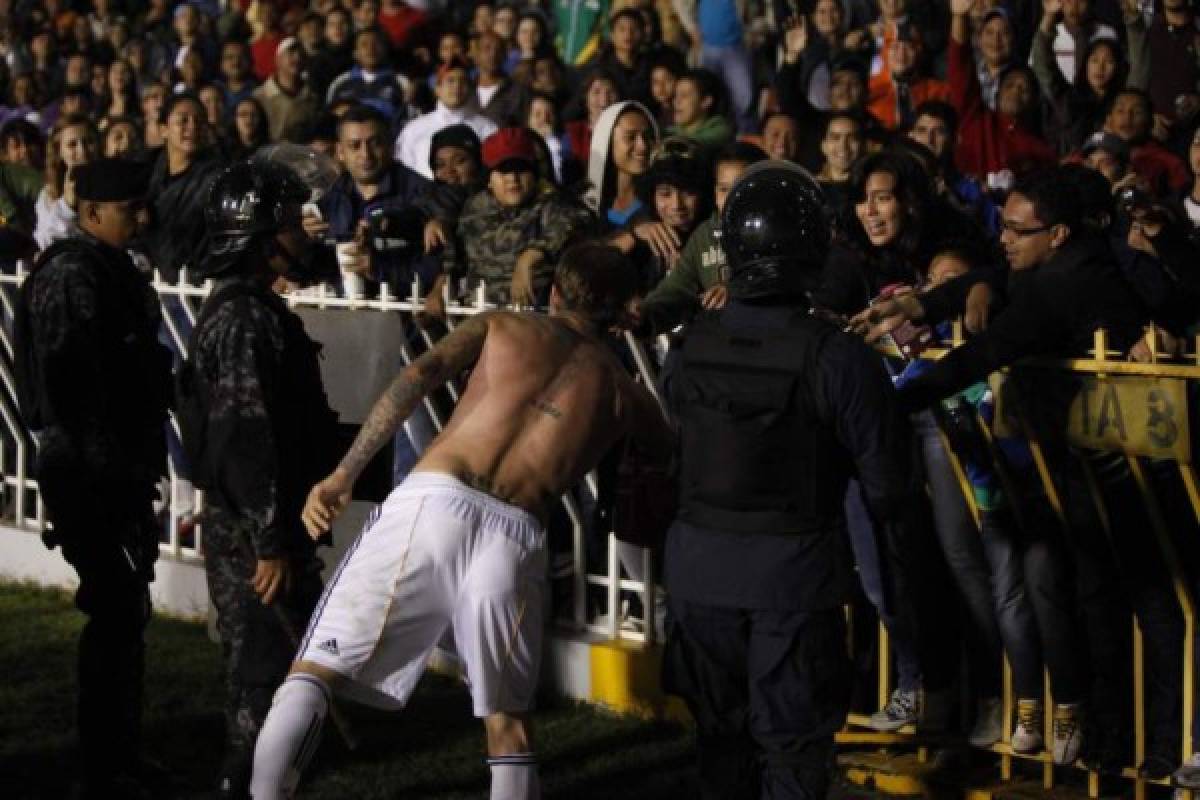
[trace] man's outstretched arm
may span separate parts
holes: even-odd
[[[334,472],[314,487],[310,493],[302,515],[305,526],[314,538],[327,530],[334,519],[349,502],[352,487],[364,468],[384,444],[392,439],[399,428],[426,395],[473,365],[478,360],[493,314],[481,314],[465,321],[430,350],[400,372],[373,406],[352,445]]]

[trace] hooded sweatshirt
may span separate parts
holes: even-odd
[[[653,115],[643,104],[628,101],[617,103],[605,109],[597,120],[592,132],[587,172],[589,187],[583,197],[585,205],[600,217],[602,226],[615,224],[606,216],[616,189],[615,185],[605,185],[606,180],[616,181],[615,166],[611,172],[608,168],[612,155],[612,139],[617,119],[626,111],[631,109],[641,111],[649,121],[655,140],[660,135]],[[631,218],[641,205],[635,203],[627,212]]]

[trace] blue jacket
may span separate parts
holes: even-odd
[[[397,209],[410,207],[425,196],[431,183],[422,176],[399,163],[392,163],[386,170],[379,184],[379,191],[371,201],[366,201],[358,190],[352,177],[344,173],[334,185],[320,200],[318,205],[325,220],[330,225],[329,236],[340,242],[350,241],[354,237],[359,221],[365,219],[369,211],[376,208]],[[430,281],[441,270],[437,261],[422,257],[414,260],[381,258],[374,259],[373,269],[375,280],[389,280],[397,291],[407,292],[414,273],[421,277],[423,283]]]

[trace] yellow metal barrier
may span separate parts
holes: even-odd
[[[1118,453],[1129,471],[1151,527],[1146,541],[1156,543],[1166,566],[1184,622],[1180,765],[1189,761],[1195,746],[1192,735],[1196,604],[1158,493],[1145,464],[1150,460],[1175,463],[1192,515],[1200,524],[1200,485],[1193,462],[1190,391],[1200,386],[1200,336],[1195,353],[1169,362],[1152,350],[1151,363],[1132,363],[1108,349],[1104,331],[1097,331],[1091,358],[1062,360],[1032,359],[1012,369],[1049,371],[1057,381],[1070,380],[1077,384],[1066,419],[1065,441],[1074,449]],[[1018,498],[995,438],[1020,435],[1028,443],[1048,503],[1064,528],[1069,523],[1055,474],[1029,410],[1033,398],[1021,397],[1014,382],[999,374],[991,378],[996,411],[991,425],[977,421],[1001,485],[1010,498]],[[1013,752],[1010,743],[1015,702],[1007,659],[1003,672],[1004,730],[1002,740],[988,749],[998,755],[1001,781],[1011,780],[1014,759],[1041,763],[1043,788],[1055,787],[1055,767],[1048,752],[1026,755]],[[1135,617],[1133,636],[1134,763],[1141,763],[1146,754],[1146,717],[1142,636]],[[907,743],[920,748],[922,737],[910,729],[893,734],[869,734],[857,729],[868,724],[865,715],[851,714],[838,742],[846,745]],[[894,785],[898,794],[911,794],[912,782],[877,779],[889,768],[858,756],[844,764],[848,778],[887,791]],[[967,472],[943,431],[940,438],[977,528],[981,520]],[[879,705],[887,703],[891,679],[887,632],[879,625]],[[1089,490],[1106,533],[1111,534],[1105,499],[1087,458],[1080,459]],[[1134,782],[1136,800],[1144,798],[1149,784],[1169,785],[1169,780],[1147,781],[1130,765],[1121,774]],[[1051,731],[1053,704],[1047,675],[1045,731]],[[1099,774],[1088,771],[1088,796],[1099,796]],[[948,348],[926,351],[922,356],[937,360]],[[1012,510],[1020,525],[1021,510],[1014,501]],[[1155,331],[1149,330],[1146,340],[1153,346]],[[955,344],[961,341],[960,328],[955,328]]]

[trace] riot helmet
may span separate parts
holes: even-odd
[[[770,160],[752,165],[736,183],[726,199],[720,218],[720,242],[731,268],[727,291],[732,298],[746,300],[803,296],[815,287],[824,266],[830,243],[830,227],[824,211],[824,199],[818,184],[809,172],[789,162]]]
[[[289,265],[286,278],[300,284],[312,282],[328,269],[325,261],[332,261],[333,255],[323,259],[321,251],[328,248],[316,243],[302,259],[273,244],[275,233],[301,225],[302,207],[318,193],[291,165],[269,155],[266,148],[262,153],[230,166],[220,173],[211,186],[205,207],[206,237],[198,267],[199,278],[215,278],[236,268],[259,241],[267,243],[270,253],[281,255]]]

